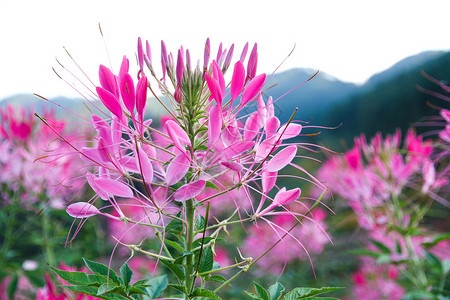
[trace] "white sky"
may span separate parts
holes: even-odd
[[[98,83],[97,72],[100,63],[110,66],[106,49],[111,57],[112,67],[118,70],[122,55],[127,55],[133,63],[138,36],[149,40],[152,47],[154,64],[160,71],[159,56],[161,38],[165,40],[169,50],[175,53],[180,45],[190,49],[192,58],[203,58],[203,48],[206,38],[210,36],[214,55],[221,40],[227,49],[234,41],[237,60],[246,41],[258,43],[259,55],[258,71],[270,73],[277,67],[296,44],[295,52],[284,64],[280,70],[298,67],[308,67],[321,70],[345,81],[362,83],[372,75],[385,69],[405,57],[427,50],[450,50],[450,1],[446,0],[404,0],[350,1],[342,0],[274,1],[248,1],[242,0],[210,1],[105,1],[85,0],[69,1],[57,0],[21,1],[0,0],[0,99],[18,93],[37,93],[47,97],[61,96],[78,97],[77,93],[58,79],[51,69],[56,63],[56,56],[71,70],[75,69],[62,48],[67,48],[83,69]],[[100,21],[105,38],[101,38],[98,27]]]

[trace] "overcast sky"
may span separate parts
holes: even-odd
[[[450,0],[406,1],[399,0],[355,1],[336,0],[282,1],[247,1],[243,0],[209,1],[96,1],[92,0],[58,1],[41,0],[37,1],[0,1],[0,99],[18,93],[37,93],[47,97],[61,96],[78,97],[77,93],[58,79],[52,71],[52,66],[57,66],[56,57],[70,70],[76,69],[62,48],[67,48],[80,66],[97,82],[98,64],[104,64],[118,70],[122,55],[127,55],[133,63],[138,35],[149,40],[152,47],[154,64],[159,67],[159,56],[160,40],[164,39],[169,49],[174,52],[182,45],[191,50],[191,57],[203,57],[203,48],[206,37],[210,37],[214,54],[221,41],[227,48],[235,42],[235,57],[239,56],[245,42],[258,43],[259,55],[258,71],[272,73],[296,44],[295,53],[282,65],[281,70],[299,67],[307,67],[320,70],[345,81],[362,83],[372,75],[389,67],[401,59],[425,50],[450,50]],[[100,22],[103,30],[104,40],[100,34],[98,28]]]

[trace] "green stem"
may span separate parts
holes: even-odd
[[[52,266],[56,265],[55,257],[53,249],[53,247],[50,236],[51,225],[48,214],[45,214],[41,217],[43,217],[43,229],[44,245],[45,255],[47,259],[47,262]]]
[[[186,243],[185,248],[186,252],[192,252],[194,237],[194,229],[195,225],[194,216],[195,207],[194,206],[193,199],[190,199],[185,202],[186,206],[185,205],[186,211],[187,235]],[[194,259],[196,258],[192,255],[186,257],[185,266],[186,270],[185,279],[185,286],[186,292],[185,299],[188,300],[190,292],[193,286],[193,281]]]

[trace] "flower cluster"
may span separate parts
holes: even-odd
[[[56,118],[52,110],[44,110],[42,117],[52,128],[37,122],[32,111],[28,111],[24,108],[15,108],[10,105],[0,111],[1,122],[0,127],[0,167],[2,171],[0,175],[0,182],[7,190],[0,190],[1,196],[6,201],[11,201],[12,194],[20,195],[20,205],[26,207],[40,200],[49,198],[53,196],[59,196],[50,205],[63,207],[64,202],[73,198],[74,193],[80,189],[81,182],[73,178],[77,176],[77,171],[82,165],[81,160],[77,158],[69,159],[66,155],[70,150],[66,143],[56,139],[55,131],[59,134],[64,133],[69,138],[71,133],[66,131],[64,123]]]
[[[156,75],[149,43],[143,44],[139,38],[137,51],[138,65],[137,77],[133,78],[129,60],[124,55],[118,74],[102,64],[99,68],[99,85],[93,88],[101,102],[88,100],[94,111],[89,122],[96,132],[89,147],[75,148],[86,164],[85,179],[96,195],[90,201],[73,203],[67,207],[68,214],[76,219],[85,219],[99,214],[108,217],[115,232],[115,240],[133,252],[140,252],[170,264],[181,261],[187,277],[178,279],[185,289],[179,290],[187,296],[193,291],[196,277],[208,278],[213,265],[202,266],[207,258],[200,260],[201,255],[212,258],[219,233],[229,225],[261,220],[271,223],[270,218],[275,215],[280,221],[284,215],[292,225],[300,224],[305,219],[320,226],[319,222],[307,216],[319,202],[301,203],[306,209],[299,211],[290,209],[290,204],[301,200],[301,190],[277,185],[279,171],[288,166],[293,166],[308,177],[305,181],[324,189],[323,185],[295,162],[299,146],[311,149],[298,142],[288,142],[302,135],[303,126],[292,118],[283,125],[275,115],[274,99],[262,97],[266,74],[257,74],[257,44],[253,47],[245,67],[248,49],[247,43],[238,59],[232,66],[234,44],[227,50],[220,45],[215,59],[211,59],[210,40],[206,40],[203,62],[193,67],[189,50],[180,47],[175,55],[167,51],[165,43],[161,42],[162,77]],[[143,250],[137,244],[138,240],[157,236],[162,244],[159,253]],[[167,116],[160,124],[147,117],[153,106],[151,100],[156,101],[166,109]],[[238,265],[246,270],[253,264],[251,259],[245,259],[231,266],[222,266],[222,270]],[[173,232],[179,240],[178,247],[168,238]],[[232,65],[231,80],[226,81],[226,74]],[[183,251],[177,254],[168,249],[166,242],[177,251]],[[96,199],[102,199],[106,205],[95,205]],[[148,93],[152,94],[155,99],[148,99]],[[230,212],[230,202],[235,208]],[[291,176],[303,180],[302,176]],[[285,229],[275,231],[287,233]],[[155,90],[164,95],[159,97]]]
[[[329,159],[321,168],[318,173],[318,177],[329,186],[331,190],[347,200],[349,205],[357,215],[359,225],[363,228],[369,230],[373,229],[377,226],[385,224],[387,219],[393,214],[393,206],[387,204],[391,203],[393,198],[402,197],[410,188],[424,195],[429,194],[436,196],[436,199],[447,205],[449,203],[433,193],[448,182],[448,179],[441,174],[437,174],[431,158],[433,147],[430,141],[423,141],[421,137],[416,135],[413,130],[409,130],[406,136],[404,149],[400,149],[401,134],[398,130],[394,135],[388,136],[383,140],[381,134],[377,134],[369,144],[363,135],[355,139],[355,144],[353,149],[347,152],[342,156],[335,156]]]
[[[270,96],[267,101],[263,100],[262,89],[266,78],[265,74],[256,75],[257,59],[256,43],[251,53],[246,70],[244,66],[248,45],[244,49],[239,60],[235,63],[230,83],[226,85],[224,76],[230,65],[234,49],[234,45],[227,51],[220,46],[215,60],[210,62],[210,44],[208,39],[205,48],[203,69],[198,62],[197,68],[192,68],[189,50],[179,49],[175,63],[172,53],[168,53],[162,41],[161,59],[163,77],[157,80],[152,62],[150,46],[147,41],[145,52],[140,39],[138,45],[139,72],[136,85],[129,71],[129,60],[124,56],[118,76],[102,64],[99,69],[100,85],[96,87],[97,95],[108,111],[98,110],[99,114],[93,114],[91,123],[97,132],[93,147],[85,147],[79,150],[81,157],[90,165],[95,167],[95,173],[86,172],[86,180],[100,199],[107,200],[118,216],[114,219],[128,219],[115,198],[127,197],[136,201],[137,205],[147,208],[149,213],[159,214],[190,199],[200,199],[199,205],[213,202],[223,195],[233,199],[238,208],[251,204],[253,190],[261,196],[257,209],[250,213],[257,217],[267,214],[277,207],[286,205],[298,199],[301,193],[299,188],[288,190],[281,188],[273,199],[267,195],[276,187],[277,172],[294,161],[299,143],[288,145],[285,141],[301,135],[302,125],[292,122],[283,125],[274,114],[274,102]],[[170,115],[160,127],[151,127],[152,119],[146,119],[147,99],[148,90],[153,93]],[[90,203],[77,203],[68,208],[69,215],[87,217],[99,213]],[[159,99],[144,71],[144,61],[166,100]],[[247,116],[241,116],[240,112],[251,102],[256,102],[259,108]],[[168,80],[173,85],[172,89],[166,84]],[[210,196],[204,196],[207,188]],[[270,205],[263,209],[268,200]],[[244,192],[233,194],[235,190]]]
[[[364,295],[371,299],[379,299],[388,295],[394,299],[400,299],[406,290],[421,290],[431,297],[430,290],[437,294],[442,292],[442,287],[437,287],[441,271],[429,261],[432,257],[437,265],[449,260],[449,256],[441,253],[450,253],[448,235],[425,227],[422,223],[424,217],[435,200],[448,207],[449,202],[438,194],[440,188],[448,183],[446,172],[437,172],[433,159],[434,146],[431,141],[425,141],[412,130],[408,130],[402,149],[401,144],[401,135],[399,131],[384,138],[378,133],[368,144],[364,136],[356,137],[354,148],[342,155],[330,158],[319,170],[318,176],[332,191],[345,200],[343,204],[351,207],[356,216],[359,226],[367,231],[367,246],[361,253],[372,257],[364,261],[364,266],[355,276],[354,292],[356,296]],[[386,266],[401,273],[401,279],[410,283],[403,286],[405,291],[398,285],[400,279],[383,276],[383,270]],[[384,266],[376,266],[381,263],[387,264]]]

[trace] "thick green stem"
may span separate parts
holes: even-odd
[[[194,206],[193,199],[188,199],[185,204],[186,211],[187,235],[185,248],[186,252],[191,252],[193,247],[194,235],[194,230],[195,226],[194,215],[195,208]],[[186,300],[190,298],[188,295],[191,291],[193,286],[193,282],[194,276],[193,277],[194,265],[194,255],[186,256],[185,267],[186,272],[185,277],[185,288],[187,293],[185,297]]]

